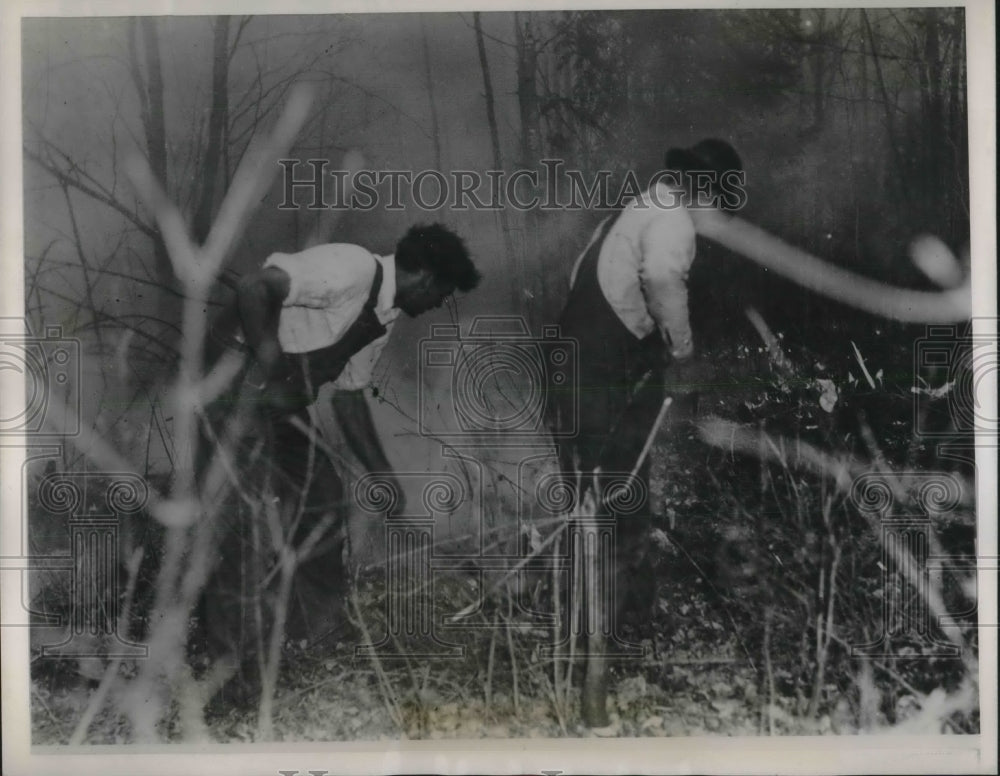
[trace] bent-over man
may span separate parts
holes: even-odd
[[[473,290],[481,279],[461,238],[437,224],[412,227],[400,240],[393,255],[378,256],[357,244],[324,244],[293,254],[275,253],[262,268],[241,280],[236,294],[242,341],[252,356],[242,396],[249,397],[264,438],[284,541],[296,548],[318,539],[297,565],[289,618],[289,636],[315,639],[341,609],[345,578],[343,562],[345,486],[316,435],[309,412],[324,384],[334,383],[333,408],[347,444],[368,472],[392,471],[377,435],[363,392],[400,311],[414,317],[440,306],[453,292]],[[256,649],[258,636],[248,624],[247,610],[256,604],[246,598],[262,577],[253,543],[270,548],[273,529],[264,518],[270,505],[262,504],[259,525],[249,526],[224,526],[215,578],[208,584],[205,611],[210,656],[231,656],[239,666]]]

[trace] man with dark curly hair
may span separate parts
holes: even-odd
[[[456,291],[471,291],[481,278],[460,238],[443,225],[412,226],[398,243],[393,255],[380,256],[353,244],[322,244],[294,254],[275,253],[256,271],[240,281],[236,302],[243,346],[252,354],[242,396],[250,397],[270,454],[271,470],[284,541],[300,552],[304,542],[313,548],[298,559],[289,622],[290,636],[316,639],[339,607],[343,591],[344,485],[317,437],[309,411],[324,384],[333,383],[333,409],[348,446],[368,472],[388,473],[392,470],[378,438],[363,392],[400,312],[415,317],[439,306]],[[248,542],[246,525],[223,525],[217,571],[206,596],[209,651],[217,657],[229,654],[244,664],[255,640],[246,636],[244,604],[234,600],[233,580],[245,578]],[[399,484],[386,475],[401,500]]]

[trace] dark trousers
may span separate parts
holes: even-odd
[[[204,612],[209,657],[236,657],[242,683],[254,686],[259,674],[256,661],[267,645],[274,619],[281,574],[277,545],[288,544],[298,550],[316,528],[326,525],[307,557],[299,559],[287,611],[286,638],[317,641],[340,620],[347,585],[343,555],[346,527],[344,486],[327,454],[286,419],[260,420],[259,434],[249,436],[241,452],[247,459],[261,439],[264,444],[257,459],[244,470],[242,484],[246,499],[235,494],[220,516],[217,565],[206,589]],[[310,428],[309,412],[302,411],[293,415]]]
[[[577,276],[559,320],[561,336],[575,341],[576,370],[564,384],[549,386],[548,423],[559,433],[562,474],[576,490],[578,471],[581,477],[578,500],[593,483],[593,472],[600,470],[597,485],[602,492],[625,480],[635,467],[664,397],[662,374],[666,350],[658,330],[641,339],[628,329],[608,302],[599,281],[598,266],[603,243],[615,221],[614,217],[606,219],[579,266]],[[640,467],[620,509],[605,500],[599,512],[616,517],[616,598],[620,610],[627,594],[651,604],[651,574],[636,573],[635,560],[644,557],[642,540],[649,523],[649,460]]]
[[[233,656],[250,686],[259,674],[253,664],[268,641],[278,607],[289,606],[285,636],[316,641],[339,623],[346,586],[343,552],[346,530],[345,489],[329,457],[305,430],[312,427],[307,407],[316,400],[321,385],[336,379],[354,355],[387,332],[375,310],[382,279],[382,265],[376,261],[374,280],[362,312],[335,344],[306,353],[284,355],[271,369],[263,386],[255,388],[242,380],[236,402],[218,401],[217,412],[244,411],[243,403],[249,400],[258,432],[244,439],[235,461],[243,493],[237,494],[219,522],[217,567],[206,591],[204,608],[208,651],[212,657]],[[274,593],[281,586],[281,556],[285,548],[293,549],[298,557],[289,601]],[[251,462],[259,440],[264,442],[263,455]],[[310,551],[303,556],[303,542],[311,542]]]
[[[663,401],[664,393],[659,375],[654,376],[640,385],[622,383],[618,386],[608,386],[580,396],[580,431],[576,437],[559,444],[562,476],[575,490],[579,477],[579,497],[596,483],[598,493],[607,497],[634,469]],[[619,509],[614,498],[605,501],[598,511],[615,516],[616,550],[615,554],[616,608],[620,613],[629,610],[641,611],[653,604],[654,582],[649,561],[645,551],[645,536],[650,524],[650,462],[649,455],[637,471]],[[593,472],[599,469],[600,474],[594,477]]]

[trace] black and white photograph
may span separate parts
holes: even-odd
[[[15,3],[3,10],[0,404],[4,773],[991,773],[997,768],[997,412],[995,12],[992,2],[911,3],[843,4],[551,5],[296,3]]]

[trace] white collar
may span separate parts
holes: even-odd
[[[382,266],[383,270],[382,282],[377,299],[377,311],[384,316],[394,312],[399,313],[395,308],[395,299],[397,287],[395,258],[393,254],[382,256],[375,256]]]

